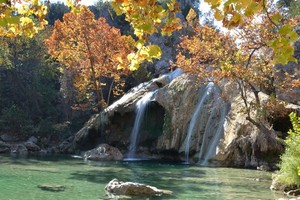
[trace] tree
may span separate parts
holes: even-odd
[[[51,30],[46,28],[31,38],[24,36],[17,36],[13,38],[0,37],[0,54],[2,62],[0,62],[0,125],[1,133],[16,135],[24,139],[30,135],[44,133],[51,135],[51,125],[59,122],[62,117],[63,112],[58,112],[59,108],[59,71],[54,67],[55,63],[50,59],[44,44],[44,39],[49,36]]]
[[[70,8],[64,4],[60,2],[56,3],[51,3],[47,5],[48,8],[48,12],[46,16],[46,20],[48,21],[48,24],[53,26],[56,20],[62,20],[64,14],[69,12],[70,10]]]
[[[273,29],[277,29],[278,36],[268,43],[268,46],[272,48],[274,52],[274,57],[273,64],[279,63],[286,64],[290,61],[297,62],[297,60],[293,57],[294,51],[290,51],[294,42],[298,39],[297,32],[293,31],[293,27],[288,23],[286,21],[278,10],[275,6],[273,0],[247,0],[242,1],[238,0],[204,0],[211,5],[211,8],[214,12],[214,16],[218,21],[222,21],[224,26],[230,29],[238,27],[248,22],[257,20],[257,17],[262,17],[266,16],[272,25]]]
[[[256,116],[252,116],[253,111],[261,110],[263,106],[260,101],[258,93],[261,91],[276,96],[275,88],[282,87],[290,88],[295,87],[299,87],[300,83],[299,80],[294,80],[287,75],[282,79],[277,72],[276,68],[273,63],[274,58],[279,59],[274,51],[267,45],[276,38],[278,38],[279,33],[272,29],[273,24],[266,15],[261,17],[261,20],[254,22],[250,20],[240,25],[239,29],[236,29],[235,36],[223,33],[209,26],[201,26],[197,23],[192,25],[190,34],[182,37],[182,41],[179,45],[179,53],[177,57],[176,65],[182,67],[183,70],[197,76],[202,81],[208,81],[219,82],[224,79],[233,81],[238,84],[241,97],[244,101],[245,110],[247,114],[247,119],[260,129],[267,130],[262,121],[257,120]],[[254,102],[249,101],[249,91],[253,92],[255,98]],[[293,51],[293,49],[286,49],[286,51]],[[241,41],[238,45],[236,41]]]
[[[45,15],[47,14],[47,7],[43,5],[37,0],[0,0],[0,36],[13,37],[20,35],[25,35],[31,37],[35,34],[40,30],[42,30],[47,23],[45,19]]]
[[[286,9],[287,7],[288,11],[288,14],[292,16],[296,16],[300,14],[300,0],[279,0],[278,3],[281,6]]]
[[[116,82],[121,82],[121,75],[129,72],[126,66],[128,63],[126,56],[131,52],[133,41],[131,37],[121,35],[118,29],[110,27],[106,22],[104,18],[94,19],[94,15],[87,7],[82,6],[78,13],[68,13],[64,15],[63,22],[59,21],[55,22],[53,35],[45,41],[50,54],[56,58],[60,62],[66,66],[66,69],[72,71],[75,76],[74,84],[82,98],[90,101],[94,98],[96,104],[101,110],[105,105],[107,103],[103,95],[101,77],[110,77]]]

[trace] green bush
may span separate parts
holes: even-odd
[[[293,130],[288,131],[289,136],[285,139],[286,147],[286,149],[284,153],[281,157],[280,170],[278,174],[278,181],[282,184],[289,186],[295,186],[300,187],[300,117],[297,117],[296,113],[293,112],[289,115],[293,126]]]
[[[21,135],[28,136],[32,132],[33,128],[33,123],[27,115],[26,112],[16,105],[12,105],[12,106],[3,109],[0,115],[0,122],[1,132],[8,133],[16,135],[23,134]]]

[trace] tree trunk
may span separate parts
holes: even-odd
[[[110,101],[110,100],[112,89],[114,82],[114,78],[113,78],[111,83],[110,86],[108,95],[107,100],[107,105],[109,105]]]
[[[102,107],[101,101],[104,100],[103,93],[101,87],[99,86],[100,82],[98,84],[95,71],[95,65],[94,58],[90,55],[92,55],[92,51],[87,37],[85,33],[84,32],[84,37],[86,44],[88,52],[89,58],[88,58],[90,62],[90,67],[92,75],[92,82],[95,89],[96,96],[97,106],[99,110],[99,111],[103,110],[103,105]]]

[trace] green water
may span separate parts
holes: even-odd
[[[185,199],[218,200],[241,199],[277,199],[281,197],[268,189],[271,183],[271,173],[264,172],[253,170],[231,169],[225,168],[209,168],[157,162],[109,162],[85,163],[81,159],[44,157],[40,158],[14,158],[0,156],[0,200],[89,200],[108,199],[103,188],[113,177],[123,181],[133,181],[152,185],[159,188],[173,191],[173,195],[169,196],[150,198],[153,199]],[[59,192],[53,192],[41,190],[37,186],[42,184],[57,184],[66,186],[65,191]]]

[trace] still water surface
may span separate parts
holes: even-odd
[[[191,200],[195,199],[208,200],[230,200],[234,199],[257,200],[279,199],[281,196],[269,190],[271,182],[271,173],[253,170],[222,168],[208,168],[196,166],[161,162],[145,161],[125,162],[96,162],[86,163],[80,159],[76,159],[69,157],[46,157],[24,158],[12,158],[4,156],[0,156],[0,200],[90,200],[109,199],[104,190],[105,185],[113,178],[117,178],[122,181],[130,181],[143,183],[152,185],[159,188],[173,191],[173,195],[169,196],[150,198],[151,199],[184,199]],[[41,190],[37,186],[42,184],[57,184],[66,186],[65,191],[59,192],[53,192]]]

